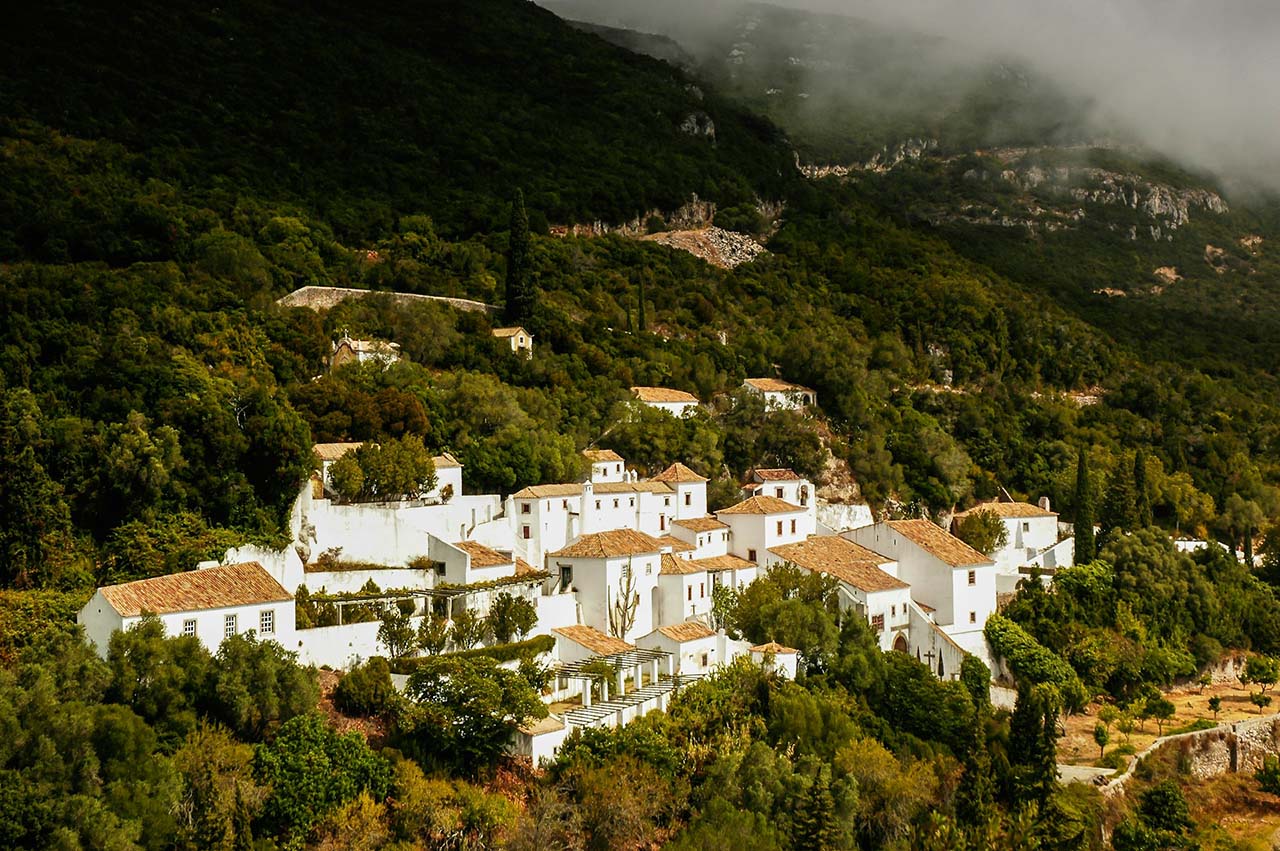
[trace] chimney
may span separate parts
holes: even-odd
[[[1038,504],[1041,509],[1046,512],[1050,512],[1051,510],[1049,497],[1045,496],[1041,496],[1038,501]]]

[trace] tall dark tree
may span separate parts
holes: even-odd
[[[40,442],[43,418],[34,396],[26,390],[11,390],[0,396],[0,566],[0,586],[22,588],[40,584],[46,579],[46,568],[58,551],[58,544],[70,531],[70,515],[59,488],[37,458],[35,446]]]
[[[837,847],[838,835],[836,824],[834,799],[830,787],[828,770],[824,767],[818,773],[800,805],[795,822],[793,847],[807,851],[829,851]]]
[[[1075,489],[1074,550],[1074,559],[1077,564],[1083,564],[1093,560],[1096,555],[1096,544],[1094,534],[1094,513],[1093,498],[1088,469],[1088,453],[1086,448],[1082,447],[1079,453]]]
[[[1016,800],[1028,803],[1036,801],[1042,805],[1050,799],[1057,785],[1056,753],[1057,717],[1060,706],[1060,698],[1055,686],[1044,684],[1022,684],[1019,689],[1015,709],[1010,721],[1009,759],[1013,765]]]
[[[1108,480],[1108,486],[1099,517],[1100,537],[1102,543],[1109,543],[1120,532],[1133,530],[1136,524],[1135,516],[1136,510],[1131,470],[1122,458],[1116,465]]]
[[[647,270],[641,272],[638,278],[638,291],[637,296],[638,300],[637,319],[638,331],[643,332],[647,330],[647,321],[645,300],[646,298],[645,279],[648,273]]]
[[[536,295],[531,268],[531,245],[528,219],[522,190],[516,188],[513,199],[510,219],[505,286],[505,314],[508,321],[526,324],[532,317],[536,300]]]
[[[1146,461],[1146,454],[1144,450],[1138,449],[1135,454],[1133,479],[1134,491],[1134,518],[1137,528],[1144,528],[1153,524],[1153,515],[1149,488],[1147,480]]]

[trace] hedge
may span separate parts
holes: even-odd
[[[485,647],[481,647],[440,655],[458,658],[466,658],[489,657],[500,663],[539,655],[551,651],[555,645],[555,638],[549,635],[540,635],[523,641]],[[397,674],[411,674],[418,667],[435,656],[425,656],[397,660],[391,663],[392,671]]]
[[[1050,684],[1057,687],[1067,708],[1072,711],[1080,710],[1088,700],[1087,691],[1072,667],[1058,655],[1042,645],[1017,623],[999,614],[993,614],[987,619],[984,635],[998,656],[1003,658],[1016,678],[1023,681],[1036,684]]]

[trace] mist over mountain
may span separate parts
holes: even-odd
[[[673,38],[706,60],[731,37],[722,59],[739,70],[758,55],[781,53],[792,74],[773,81],[774,97],[786,95],[786,84],[801,88],[813,104],[842,98],[872,113],[898,116],[903,130],[914,130],[912,121],[936,124],[963,106],[991,74],[1012,74],[1022,92],[1035,92],[1040,102],[1066,108],[1040,127],[1013,119],[1015,129],[1037,129],[1045,142],[1082,141],[1138,144],[1193,171],[1214,173],[1233,191],[1280,188],[1280,75],[1273,46],[1280,29],[1280,7],[1262,2],[1234,2],[1228,9],[1189,2],[1162,3],[1103,0],[1072,4],[992,0],[957,5],[933,0],[807,0],[769,5],[736,2],[624,4],[611,0],[576,0],[547,6],[579,18],[662,33]],[[996,125],[993,142],[1012,141],[1015,135]]]

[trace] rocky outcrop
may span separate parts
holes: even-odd
[[[408,304],[426,302],[443,303],[461,310],[472,311],[495,312],[497,307],[472,300],[450,297],[368,290],[351,288],[316,286],[304,286],[277,300],[280,306],[307,308],[318,311],[326,310],[345,300],[353,298],[388,298],[399,304]]]
[[[767,251],[752,237],[712,226],[696,230],[670,231],[640,237],[645,240],[688,252],[713,265],[723,268],[733,268],[743,263],[749,262]]]
[[[702,111],[696,111],[687,115],[680,125],[681,132],[699,138],[705,139],[714,143],[716,138],[715,124],[710,115]]]
[[[695,193],[689,201],[673,212],[667,213],[655,208],[622,224],[612,225],[598,220],[590,223],[567,225],[552,225],[549,232],[554,236],[601,236],[609,234],[631,237],[640,237],[648,234],[649,224],[652,220],[660,220],[665,228],[676,230],[698,229],[710,225],[715,216],[716,206],[714,202],[700,200]]]
[[[805,164],[800,161],[799,152],[796,153],[796,164],[801,173],[809,179],[819,179],[831,176],[845,178],[856,172],[887,173],[904,162],[918,160],[930,151],[935,150],[938,146],[938,140],[930,138],[910,138],[891,146],[886,146],[866,161],[844,165],[838,164]]]

